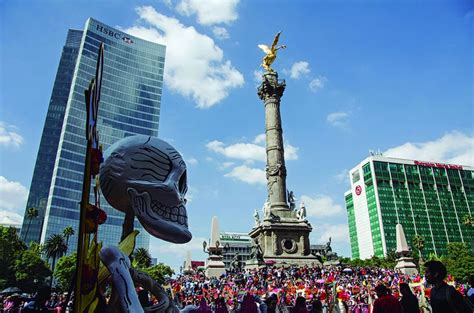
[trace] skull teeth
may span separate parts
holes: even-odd
[[[185,207],[182,204],[178,207],[174,207],[172,208],[168,207],[157,201],[152,201],[152,203],[151,207],[154,212],[164,219],[171,220],[169,221],[175,222],[186,227],[188,227],[187,214]]]

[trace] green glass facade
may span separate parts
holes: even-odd
[[[454,165],[412,161],[374,156],[369,158],[351,171],[352,185],[351,191],[347,192],[345,198],[349,221],[349,230],[353,258],[366,258],[374,255],[382,257],[389,251],[396,249],[396,233],[395,228],[397,223],[402,224],[409,246],[413,237],[419,233],[425,240],[425,246],[423,254],[427,256],[431,253],[438,255],[446,254],[447,242],[464,242],[471,246],[474,241],[474,227],[462,222],[468,216],[472,216],[474,205],[474,172],[472,168]],[[371,239],[366,235],[361,236],[359,227],[370,226]],[[356,173],[360,173],[362,179],[356,180]],[[371,241],[371,245],[366,244]]]
[[[348,220],[350,237],[350,241],[352,252],[352,257],[355,258],[360,258],[359,249],[357,242],[357,235],[355,221],[354,208],[352,194],[350,193],[346,193],[345,197],[345,201],[348,215]]]

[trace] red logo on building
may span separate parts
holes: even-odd
[[[358,197],[362,192],[362,187],[359,185],[355,187],[355,192]]]

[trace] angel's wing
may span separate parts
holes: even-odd
[[[271,53],[271,52],[270,48],[266,45],[262,44],[260,44],[257,46],[267,54]]]
[[[273,51],[275,49],[279,39],[281,32],[281,31],[277,33],[272,44],[271,50]]]

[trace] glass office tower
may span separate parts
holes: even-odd
[[[95,74],[98,48],[101,42],[105,43],[103,79],[98,117],[98,128],[100,140],[104,150],[117,141],[125,137],[140,134],[154,136],[158,135],[165,50],[165,46],[149,42],[129,35],[90,18],[87,22],[81,39],[64,116],[61,120],[62,126],[58,144],[54,150],[48,151],[53,157],[54,166],[50,183],[41,233],[34,239],[44,243],[51,234],[61,233],[66,226],[72,226],[77,234],[69,239],[69,252],[76,249],[79,218],[79,204],[81,197],[86,144],[85,131],[86,116],[84,91]],[[103,197],[100,204],[108,216],[106,223],[99,228],[99,240],[107,244],[117,244],[120,238],[124,214],[109,206]],[[137,239],[137,247],[149,247],[149,236],[139,223],[135,221],[135,228],[141,231]]]
[[[67,36],[59,64],[52,92],[38,152],[27,203],[27,208],[35,207],[38,211],[38,217],[31,220],[31,224],[25,213],[20,235],[28,244],[32,241],[39,242],[41,234],[52,177],[57,152],[67,104],[72,80],[83,33],[81,30],[69,30]]]
[[[368,158],[350,171],[351,190],[345,193],[345,200],[348,217],[350,240],[353,258],[365,259],[374,255],[381,257],[386,255],[388,251],[396,249],[396,234],[395,227],[397,223],[402,224],[409,246],[415,235],[420,235],[425,239],[424,256],[434,253],[439,256],[447,253],[447,244],[451,242],[463,242],[471,246],[474,242],[474,227],[465,221],[474,215],[474,168],[466,166],[390,158],[376,155]]]

